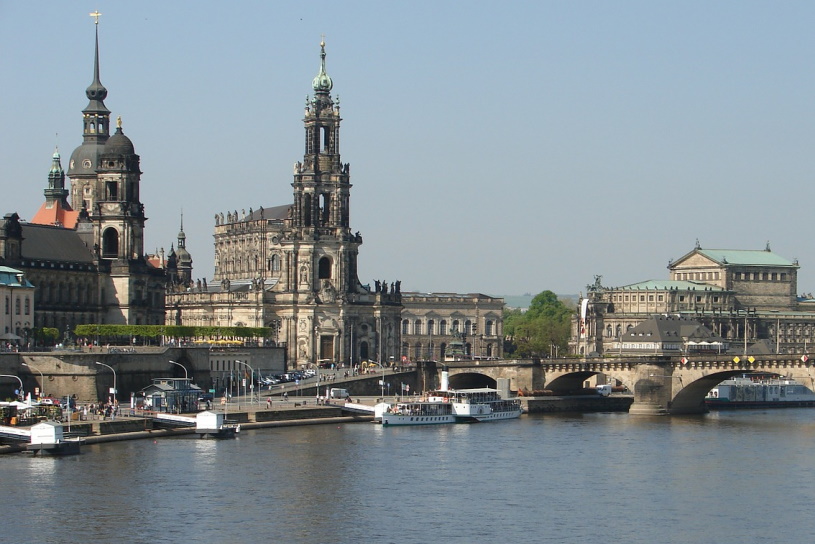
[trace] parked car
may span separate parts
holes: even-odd
[[[40,403],[46,405],[50,405],[59,406],[60,404],[60,399],[53,397],[41,397],[39,400]]]

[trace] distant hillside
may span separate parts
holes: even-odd
[[[523,295],[503,295],[502,298],[504,298],[506,307],[511,308],[519,308],[524,310],[528,308],[535,295],[529,294],[525,294]],[[576,306],[579,299],[579,295],[558,295],[558,298],[565,300]]]

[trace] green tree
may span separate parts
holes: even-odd
[[[561,300],[551,291],[547,290],[540,293],[533,298],[526,312],[518,310],[509,310],[504,312],[504,331],[509,340],[505,346],[505,353],[512,357],[521,358],[548,356],[556,347],[559,352],[565,353],[569,339],[572,308]]]

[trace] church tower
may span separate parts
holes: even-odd
[[[305,135],[304,161],[294,164],[294,200],[291,226],[296,235],[292,241],[298,248],[295,258],[298,266],[288,278],[287,290],[304,292],[328,290],[349,295],[358,291],[357,260],[361,237],[350,232],[350,165],[341,163],[339,146],[341,122],[339,100],[334,102],[330,94],[333,84],[325,69],[325,43],[321,42],[321,62],[318,74],[312,81],[314,95],[306,104],[304,121]]]
[[[108,92],[100,80],[98,13],[90,14],[96,18],[93,80],[85,92],[89,102],[83,111],[83,142],[71,155],[68,172],[71,182],[71,201],[73,209],[78,212],[76,230],[91,249],[100,273],[97,297],[102,309],[102,322],[116,324],[155,324],[163,322],[163,300],[164,284],[163,271],[151,267],[144,257],[144,231],[146,219],[140,197],[140,157],[136,153],[133,143],[123,132],[121,118],[117,118],[116,132],[110,136],[110,112],[104,104]]]
[[[99,164],[93,194],[96,207],[90,212],[95,228],[95,243],[100,249],[102,258],[123,261],[144,259],[143,245],[145,217],[144,207],[139,198],[140,178],[140,157],[136,153],[132,142],[123,132],[120,118],[118,117],[116,133],[108,139],[99,156]]]
[[[72,209],[67,200],[69,191],[65,189],[65,173],[62,167],[59,151],[55,150],[52,156],[52,164],[48,176],[48,186],[44,191],[45,201],[30,222],[36,224],[59,226],[72,229],[76,226],[78,213]]]
[[[177,274],[178,282],[182,285],[187,286],[192,283],[192,275],[193,261],[191,256],[186,247],[186,236],[183,225],[183,213],[181,216],[180,230],[177,237],[177,249],[174,253],[176,260]]]

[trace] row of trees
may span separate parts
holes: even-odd
[[[575,310],[572,303],[560,299],[551,291],[547,290],[540,293],[533,298],[528,309],[524,313],[519,309],[505,310],[504,315],[505,355],[512,358],[549,357],[548,356],[566,355],[570,336],[571,318]]]

